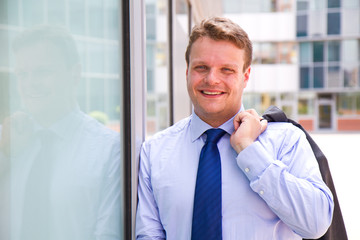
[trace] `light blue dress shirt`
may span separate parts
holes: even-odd
[[[50,194],[51,217],[49,225],[52,239],[81,240],[112,240],[121,238],[121,185],[122,174],[121,163],[120,135],[101,124],[78,109],[77,109],[53,124],[49,128],[57,137],[55,149],[56,155],[51,160],[54,164],[50,182],[51,189]],[[11,157],[10,187],[11,238],[6,239],[16,240],[20,239],[23,211],[24,194],[28,176],[33,162],[41,147],[39,139],[33,135],[30,143],[22,149],[21,153]],[[33,124],[34,132],[43,129],[34,120]],[[38,216],[33,216],[33,221],[39,221]],[[0,162],[2,156],[0,150]]]
[[[219,140],[218,147],[220,151],[222,168],[222,206],[223,240],[230,240],[294,240],[303,238],[318,238],[325,233],[332,220],[333,206],[333,197],[329,189],[322,180],[317,162],[303,132],[296,127],[289,123],[269,123],[266,131],[259,136],[257,140],[238,155],[230,144],[230,135],[234,131],[233,118],[219,127],[228,132]],[[141,149],[138,194],[139,200],[136,219],[136,239],[146,239],[187,240],[191,238],[194,192],[200,151],[205,142],[204,132],[211,127],[194,114],[145,141]]]

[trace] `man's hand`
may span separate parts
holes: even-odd
[[[250,110],[243,111],[236,115],[234,119],[234,126],[235,130],[231,136],[230,141],[231,145],[238,154],[248,146],[252,144],[257,138],[267,127],[267,120],[261,118],[254,109],[248,109]]]

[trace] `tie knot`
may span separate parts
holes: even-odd
[[[225,131],[221,129],[217,129],[213,128],[214,129],[210,129],[205,132],[207,135],[207,137],[206,142],[210,142],[217,143],[221,137],[225,134]]]

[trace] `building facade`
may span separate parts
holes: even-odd
[[[242,26],[249,34],[254,44],[254,53],[252,74],[249,86],[244,97],[244,102],[262,112],[271,104],[279,106],[286,112],[288,116],[300,122],[307,130],[332,132],[341,131],[360,131],[360,92],[359,60],[360,56],[360,12],[359,1],[343,0],[334,1],[330,0],[309,1],[305,0],[293,1],[256,1],[248,6],[244,1],[236,1],[226,0],[224,6],[225,15],[231,18]]]

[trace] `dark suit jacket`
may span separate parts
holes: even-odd
[[[324,181],[332,192],[334,199],[334,210],[332,222],[327,232],[319,239],[324,240],[346,240],[348,239],[345,226],[337,196],[331,174],[327,159],[318,146],[315,142],[302,126],[298,123],[290,119],[288,119],[284,112],[275,106],[270,106],[264,113],[263,117],[270,122],[289,122],[301,129],[306,135],[306,137],[310,144],[318,162],[321,174]]]

